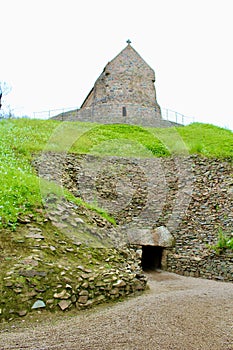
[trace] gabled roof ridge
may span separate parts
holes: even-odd
[[[110,61],[109,61],[105,67],[119,57],[123,52],[129,48],[134,51],[139,58],[152,70],[154,70],[151,67],[142,57],[130,43],[128,43],[126,47],[119,52],[121,53],[119,53]]]

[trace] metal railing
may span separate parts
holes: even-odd
[[[193,117],[189,117],[185,115],[175,111],[165,108],[161,108],[161,112],[162,118],[169,121],[174,122],[178,124],[187,125],[194,122],[195,120],[195,118]]]
[[[28,113],[23,112],[23,109],[16,108],[9,111],[11,112],[5,113],[1,109],[0,114],[0,120],[4,119],[13,118],[20,118],[25,117],[23,118],[40,119],[48,119],[64,113],[64,120],[66,117],[66,112],[74,113],[78,111],[80,107],[74,106],[76,107],[66,107],[58,109],[53,109]],[[183,125],[187,125],[196,122],[205,123],[209,123],[209,121],[201,120],[196,117],[191,117],[167,108],[162,107],[161,110],[162,119],[179,124]],[[227,129],[233,130],[233,128],[228,125],[223,124],[223,122],[215,120],[214,124]]]
[[[187,125],[194,122],[196,118],[192,117],[189,117],[181,113],[165,108],[161,108],[161,114],[163,119],[166,120],[177,123],[178,124]],[[54,109],[46,111],[42,111],[34,112],[28,117],[35,119],[48,119],[66,112],[76,111],[80,109],[77,107],[65,107],[67,108]]]
[[[29,116],[35,119],[48,119],[60,114],[73,111],[76,111],[80,108],[76,107],[65,107],[67,108],[55,109],[45,111],[34,112]]]

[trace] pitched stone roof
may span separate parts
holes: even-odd
[[[102,73],[94,84],[94,86],[82,104],[81,108],[89,107],[93,104],[117,104],[121,103],[126,104],[134,104],[141,105],[145,107],[157,107],[156,95],[154,83],[155,81],[155,74],[153,70],[129,43],[114,59],[107,63]]]

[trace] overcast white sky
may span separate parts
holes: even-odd
[[[232,85],[233,79],[233,58],[232,39],[233,31],[232,0],[119,0],[115,1],[99,0],[80,1],[76,0],[0,0],[0,17],[1,29],[0,52],[0,81],[5,81],[12,86],[12,92],[7,96],[13,108],[20,108],[25,114],[35,111],[80,106],[108,61],[114,58],[126,45],[126,39],[131,39],[132,45],[155,71],[158,103],[163,107],[169,108],[203,122],[209,122],[233,129]]]

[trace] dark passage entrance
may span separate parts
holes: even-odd
[[[142,246],[142,268],[144,271],[160,269],[161,267],[162,252],[163,248],[162,247],[154,246]]]

